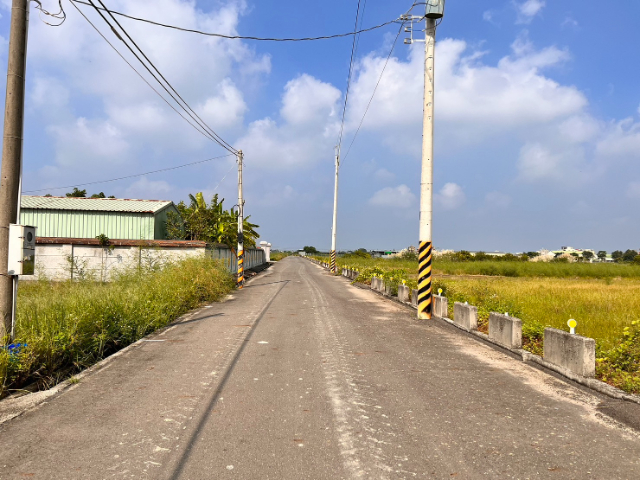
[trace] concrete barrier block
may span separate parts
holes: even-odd
[[[505,347],[513,349],[520,349],[522,346],[522,322],[520,319],[506,315],[491,312],[489,319],[489,339]]]
[[[404,285],[399,285],[398,288],[398,300],[402,302],[408,302],[409,300],[409,293],[410,291],[408,286]]]
[[[412,305],[417,307],[418,301],[418,291],[417,289],[413,289],[411,293],[411,303]]]
[[[372,277],[371,282],[371,287],[372,289],[377,291],[378,289],[378,284],[380,279],[377,277]]]
[[[384,293],[386,289],[386,286],[384,280],[381,278],[380,277],[378,284],[378,291],[382,293]]]
[[[567,369],[576,374],[586,377],[595,377],[595,340],[590,338],[584,337],[553,328],[545,328],[544,335],[544,352],[543,357],[546,361]]]
[[[458,302],[454,302],[454,317],[453,321],[457,324],[468,330],[477,330],[478,325],[477,316],[477,307],[465,304]]]
[[[433,314],[438,317],[445,318],[448,316],[448,299],[445,297],[437,295],[433,295]]]
[[[389,283],[385,283],[385,287],[384,288],[383,293],[388,296],[392,296],[392,285]]]

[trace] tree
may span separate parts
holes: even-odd
[[[607,252],[605,251],[598,251],[597,256],[601,261],[603,261],[605,260],[607,256]]]
[[[624,252],[617,250],[613,252],[612,253],[611,255],[613,260],[617,262],[622,258]]]
[[[582,256],[585,260],[589,261],[594,257],[594,253],[590,251],[583,251]]]
[[[638,255],[634,258],[633,263],[639,265],[640,265],[640,255]]]
[[[317,249],[315,247],[311,246],[305,246],[304,248],[303,246],[303,251],[307,254],[315,254],[319,253]]]
[[[462,251],[455,252],[452,258],[456,261],[462,261],[460,262],[468,261],[472,261],[473,259],[473,255],[469,252],[464,250],[460,250]]]
[[[66,193],[66,197],[75,198],[86,198],[87,193],[86,189],[84,190],[80,190],[76,187],[74,187],[72,192]]]
[[[484,261],[492,259],[484,252],[480,251],[478,252],[476,252],[473,258],[473,260],[478,261]]]
[[[184,240],[195,240],[226,245],[234,251],[237,244],[238,236],[237,231],[238,211],[234,209],[224,210],[223,205],[224,199],[219,200],[217,193],[213,197],[211,202],[208,206],[201,191],[195,195],[189,195],[190,204],[186,205],[182,200],[176,207],[179,213],[169,212],[167,216],[167,237],[171,239]],[[250,215],[243,219],[244,248],[254,248],[259,235],[256,230],[259,226],[250,222]]]
[[[638,252],[634,250],[628,249],[622,256],[622,260],[626,262],[630,262],[634,261],[634,259],[638,254]]]
[[[526,254],[530,259],[538,257],[540,255],[539,253],[534,251],[529,251],[531,252],[526,252]]]

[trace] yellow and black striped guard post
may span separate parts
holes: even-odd
[[[337,271],[336,266],[336,253],[333,249],[330,253],[330,270],[333,274],[334,273]]]
[[[418,290],[418,318],[423,319],[431,319],[432,313],[432,282],[431,278],[432,272],[432,242],[420,242],[419,253],[419,267]]]
[[[244,250],[238,250],[237,260],[238,264],[237,281],[237,285],[238,289],[242,289],[244,284]]]

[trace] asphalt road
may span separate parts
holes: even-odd
[[[359,288],[298,257],[282,260],[224,302],[201,309],[189,319],[147,339],[40,406],[0,426],[0,478],[81,479],[141,478],[160,479],[399,479],[404,478],[471,479],[536,478],[565,479],[640,479],[640,435],[602,412],[632,423],[638,416],[634,406],[607,400],[539,371],[439,321],[418,322],[412,310]]]

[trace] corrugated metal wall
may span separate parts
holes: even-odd
[[[213,258],[222,260],[226,268],[232,273],[237,273],[237,257],[233,251],[226,247],[213,247],[207,249],[208,254]],[[246,270],[265,264],[265,252],[261,249],[245,249],[245,257],[244,266]]]
[[[37,227],[37,236],[44,237],[89,238],[94,238],[102,233],[111,239],[154,240],[155,226],[154,213],[146,213],[103,212],[56,210],[43,210],[21,209],[20,223],[26,225],[32,225]]]

